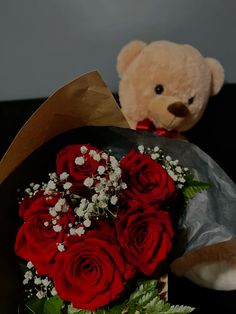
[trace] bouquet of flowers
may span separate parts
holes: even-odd
[[[163,301],[159,289],[161,275],[167,271],[169,266],[176,275],[189,277],[193,266],[211,261],[218,262],[219,256],[226,260],[235,261],[235,224],[235,187],[219,166],[207,155],[195,146],[189,143],[156,136],[150,133],[131,130],[108,89],[96,71],[81,76],[60,89],[46,100],[21,129],[0,162],[0,188],[1,208],[0,231],[1,250],[0,269],[0,313],[46,314],[95,313],[189,313],[193,308],[182,306],[173,306]],[[213,276],[201,276],[208,288]],[[209,185],[201,182],[211,182],[211,187],[203,192]],[[20,277],[19,260],[23,273]],[[219,277],[225,271],[219,268]]]
[[[19,202],[19,215],[24,222],[18,231],[15,246],[16,254],[25,261],[22,265],[25,294],[24,305],[21,304],[19,312],[40,313],[169,313],[191,313],[193,308],[186,306],[172,306],[162,300],[157,292],[157,281],[171,251],[174,234],[173,220],[179,207],[184,207],[189,198],[207,188],[207,184],[194,181],[189,169],[180,165],[179,161],[166,154],[157,146],[150,148],[142,145],[132,149],[118,160],[111,150],[102,150],[88,144],[72,144],[64,147],[57,153],[55,164],[55,172],[49,173],[47,181],[30,183]]]

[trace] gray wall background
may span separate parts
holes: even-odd
[[[203,55],[217,58],[224,65],[227,82],[236,82],[236,0],[90,0],[0,0],[0,100],[32,98],[48,96],[57,88],[83,73],[91,70],[98,69],[111,90],[116,91],[118,87],[118,79],[116,71],[116,58],[122,46],[131,40],[138,39],[149,42],[162,39],[191,44],[200,50]]]

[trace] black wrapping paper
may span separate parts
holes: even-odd
[[[163,151],[174,159],[178,159],[180,163],[191,170],[197,180],[210,183],[210,188],[202,193],[197,195],[191,200],[179,219],[177,235],[181,241],[177,241],[177,252],[181,255],[196,249],[235,238],[236,232],[236,186],[220,167],[205,153],[194,145],[187,142],[158,136],[145,132],[141,132],[113,127],[82,127],[62,134],[51,140],[35,151],[0,185],[1,212],[0,227],[1,250],[0,269],[0,307],[4,313],[14,313],[21,296],[20,292],[19,271],[17,264],[17,259],[14,254],[14,246],[15,236],[20,223],[18,216],[17,189],[24,188],[31,182],[40,182],[46,180],[48,172],[54,172],[56,154],[65,145],[76,143],[89,143],[101,149],[111,149],[114,155],[119,159],[131,149],[143,145],[147,147],[159,146]]]

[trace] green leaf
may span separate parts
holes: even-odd
[[[40,299],[39,299],[36,297],[31,299],[26,303],[26,307],[35,314],[60,314],[63,305],[63,301],[57,296],[54,296],[47,299],[46,298]]]
[[[179,306],[179,305],[174,306],[170,306],[170,304],[169,303],[165,303],[164,301],[157,297],[156,297],[148,304],[147,304],[145,313],[148,314],[170,314],[168,313],[177,314],[185,314],[190,313],[195,310],[194,309],[194,308],[187,306],[182,306],[184,305]]]
[[[127,305],[128,314],[135,314],[137,311],[141,314],[169,314],[167,313],[186,314],[192,312],[194,309],[190,307],[182,306],[172,306],[168,303],[166,303],[162,300],[158,294],[157,288],[157,280],[147,280],[139,283],[138,288],[131,295]]]
[[[140,297],[138,300],[137,305],[143,307],[147,305],[153,298],[155,298],[157,293],[155,292],[157,291],[148,291],[148,292],[141,296]]]
[[[138,298],[142,296],[148,292],[155,291],[156,289],[157,284],[157,280],[147,280],[139,283],[139,287],[130,295],[129,303],[130,301],[134,301]]]
[[[195,194],[203,192],[203,191],[208,189],[210,185],[207,183],[196,181],[190,181],[182,190],[182,192],[186,200],[188,200],[194,197],[195,195]]]

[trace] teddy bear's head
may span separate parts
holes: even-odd
[[[133,41],[123,47],[118,56],[117,67],[118,73],[120,77],[119,93],[122,110],[129,123],[132,128],[136,128],[137,123],[145,119],[151,120],[155,126],[180,132],[190,129],[202,116],[206,107],[209,97],[218,93],[222,86],[224,81],[224,71],[222,66],[217,60],[210,58],[204,58],[198,50],[189,45],[182,45],[166,41],[156,41],[148,45],[141,41]]]

